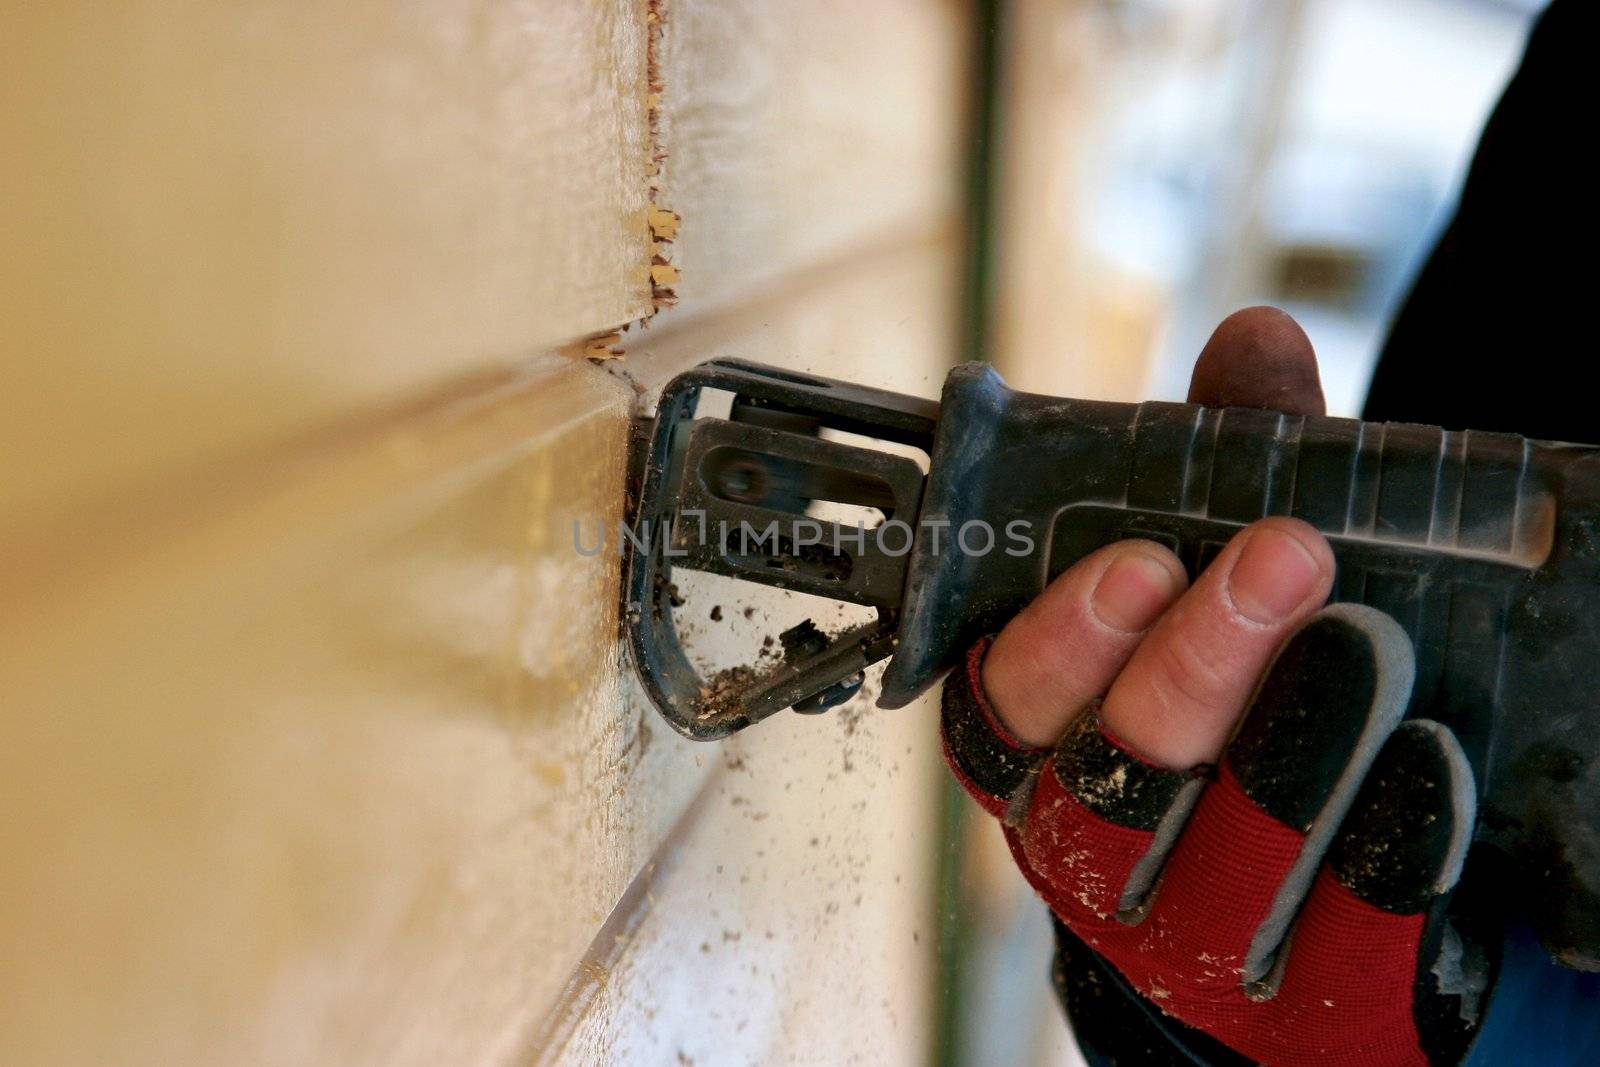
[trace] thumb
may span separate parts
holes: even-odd
[[[1212,407],[1235,406],[1279,411],[1297,415],[1320,415],[1326,412],[1313,346],[1300,325],[1287,313],[1273,307],[1259,306],[1243,309],[1228,316],[1216,328],[1196,361],[1187,400]]]

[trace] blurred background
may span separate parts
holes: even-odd
[[[1303,324],[1317,349],[1330,415],[1358,415],[1388,321],[1449,213],[1482,124],[1516,65],[1539,0],[1017,0],[988,8],[995,41],[990,128],[989,245],[982,314],[993,358],[1011,384],[1043,392],[1111,399],[1183,399],[1195,356],[1219,319],[1239,307],[1265,302],[1286,308]],[[997,829],[962,797],[955,796],[951,950],[960,959],[947,990],[953,1029],[943,1059],[949,1063],[1080,1063],[1045,980],[1051,941],[1047,914],[1017,874]]]

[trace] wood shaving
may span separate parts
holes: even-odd
[[[653,236],[659,241],[670,242],[677,236],[681,219],[677,212],[657,206],[653,204],[649,207],[648,220]]]
[[[612,332],[588,339],[584,344],[582,356],[593,361],[598,362],[622,358],[626,351],[620,346],[621,336],[620,332]]]

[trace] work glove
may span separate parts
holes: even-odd
[[[1027,747],[1010,734],[985,699],[980,672],[989,641],[980,642],[944,685],[942,720],[946,759],[972,798],[999,820],[1020,869],[1063,926],[1057,976],[1081,1043],[1108,1063],[1240,1063],[1365,1067],[1459,1063],[1466,1055],[1492,981],[1493,962],[1451,922],[1449,906],[1473,832],[1476,794],[1471,769],[1452,733],[1434,721],[1402,721],[1415,669],[1410,641],[1393,619],[1371,608],[1340,603],[1311,616],[1280,648],[1219,764],[1177,772],[1149,764],[1102,726],[1093,708],[1076,719],[1054,751]]]

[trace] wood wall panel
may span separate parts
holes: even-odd
[[[516,1063],[551,1054],[578,1063],[674,1043],[694,1016],[632,1012],[631,992],[678,989],[682,937],[722,935],[722,918],[684,903],[711,892],[775,937],[738,965],[766,966],[769,986],[823,983],[849,945],[871,956],[831,995],[779,1006],[729,1055],[795,1054],[848,1019],[892,1022],[874,1051],[907,1063],[923,1049],[931,717],[910,709],[841,738],[837,721],[785,723],[741,742],[751,765],[771,769],[759,824],[714,786],[681,833],[685,859],[628,937],[630,969],[552,1030],[607,918],[656,859],[724,752],[678,740],[646,708],[617,642],[618,559],[574,555],[571,524],[620,518],[629,416],[673,372],[712,355],[739,355],[932,395],[950,358],[959,239],[955,229],[962,17],[943,4],[837,5],[810,22],[785,6],[673,5],[666,30],[663,203],[683,208],[681,305],[625,335],[626,360],[600,368],[555,347],[646,313],[645,3],[411,6],[58,5],[0,15],[17,61],[3,74],[4,218],[13,253],[1,263],[0,480],[0,800],[14,816],[0,825],[0,1059],[7,1063]],[[839,908],[849,884],[867,903]],[[724,980],[729,956],[700,973]],[[847,756],[865,772],[837,781]]]
[[[647,310],[645,196],[645,33],[642,3],[509,0],[244,4],[140,0],[134,3],[6,4],[0,22],[7,57],[0,75],[0,198],[6,254],[0,261],[0,394],[6,397],[0,449],[8,458],[4,492],[10,507],[46,515],[210,454],[268,441],[490,364],[505,364]]]

